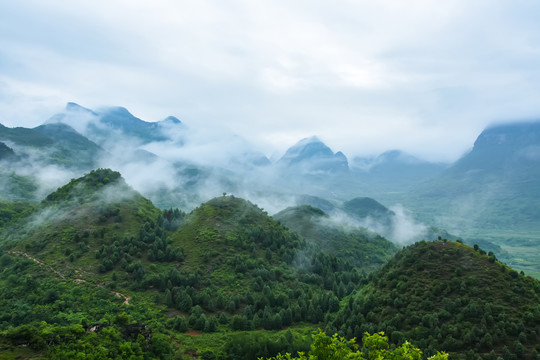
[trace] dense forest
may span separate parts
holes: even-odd
[[[378,357],[365,341],[366,333],[377,335],[388,358],[407,358],[399,352],[409,345],[412,358],[431,357],[444,350],[454,359],[538,359],[540,323],[540,283],[500,263],[494,254],[446,239],[416,243],[401,250],[382,237],[361,227],[343,228],[324,220],[327,216],[322,210],[309,206],[290,209],[273,218],[251,202],[228,194],[213,199],[186,213],[178,209],[161,210],[128,186],[118,172],[99,168],[47,195],[39,204],[3,201],[0,208],[2,216],[0,250],[0,358],[168,359],[172,358],[231,359],[283,358],[308,355],[313,359]],[[323,342],[329,346],[323,353],[317,353]],[[365,342],[361,348],[353,339]]]

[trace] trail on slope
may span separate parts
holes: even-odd
[[[51,266],[36,258],[22,251],[8,250],[8,253],[12,254],[16,254],[27,258],[33,261],[39,265],[39,266],[43,267],[57,275],[59,277],[65,280],[66,276]],[[129,301],[130,301],[131,297],[116,291],[111,291],[115,296],[124,299],[123,304],[126,305],[130,305]],[[88,283],[100,287],[102,283],[98,284],[93,284],[85,280],[80,278],[77,278],[72,281],[79,284],[82,283]]]

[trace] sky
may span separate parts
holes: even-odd
[[[123,106],[145,121],[158,121],[172,114],[193,127],[226,129],[246,138],[269,156],[284,151],[302,138],[316,135],[335,151],[341,150],[349,157],[371,155],[397,148],[431,161],[453,161],[470,149],[479,133],[489,124],[540,118],[540,2],[536,0],[503,1],[499,0],[411,0],[333,1],[303,0],[246,1],[226,0],[73,0],[0,0],[0,123],[9,126],[38,126],[71,101],[92,109],[108,106]]]

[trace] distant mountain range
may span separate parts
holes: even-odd
[[[411,193],[419,201],[431,205],[432,212],[436,204],[449,210],[448,215],[468,228],[493,228],[498,229],[502,227],[515,229],[519,228],[540,230],[539,214],[540,200],[540,123],[516,123],[490,127],[482,132],[477,139],[472,150],[452,165],[434,177],[416,186]]]
[[[354,157],[350,160],[340,151],[333,150],[316,136],[300,140],[286,151],[282,157],[272,162],[247,139],[225,133],[209,136],[196,132],[173,115],[157,122],[145,122],[121,107],[111,107],[98,110],[90,110],[74,103],[68,103],[65,110],[34,129],[0,127],[0,197],[7,200],[37,202],[61,184],[90,170],[103,167],[119,170],[134,187],[160,208],[179,207],[188,211],[208,199],[226,192],[249,198],[275,213],[289,206],[308,204],[330,213],[336,209],[346,212],[348,202],[371,198],[389,211],[396,203],[413,212],[408,215],[414,223],[446,230],[461,236],[492,241],[500,244],[540,244],[540,123],[526,122],[491,126],[480,134],[471,151],[453,164],[431,163],[397,150],[391,150],[371,158]],[[388,230],[398,213],[377,219]],[[535,253],[528,251],[521,258],[527,259]],[[392,233],[378,229],[390,239]],[[520,265],[527,267],[533,262],[527,260]],[[368,218],[372,220],[376,218],[372,213]]]

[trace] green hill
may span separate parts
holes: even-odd
[[[73,168],[88,170],[93,168],[98,158],[104,154],[103,150],[97,145],[78,133],[68,125],[62,124],[45,124],[32,129],[23,128],[19,127],[15,128],[8,128],[0,124],[0,141],[6,142],[12,148],[22,161],[36,161],[43,165],[53,164]]]
[[[497,261],[494,255],[486,253],[476,246],[472,248],[460,243],[443,240],[432,242],[420,242],[403,249],[387,264],[371,276],[369,284],[351,298],[332,325],[348,336],[361,336],[364,332],[385,331],[396,344],[407,338],[429,355],[433,355],[436,349],[450,352],[453,358],[476,358],[480,355],[485,359],[537,358],[539,349],[540,310],[539,306],[540,282],[530,277],[526,277]]]
[[[304,240],[282,226],[253,204],[232,196],[213,199],[187,214],[174,210],[160,211],[128,186],[117,172],[99,169],[71,182],[52,193],[34,209],[7,224],[0,234],[0,260],[5,268],[0,274],[0,286],[10,290],[0,293],[0,348],[16,357],[25,355],[67,358],[76,357],[78,353],[109,358],[136,356],[170,358],[174,354],[250,358],[275,355],[279,352],[305,350],[308,346],[311,332],[329,315],[338,312],[341,300],[365,280],[354,267],[330,255],[307,248]]]
[[[14,157],[15,155],[14,151],[12,149],[2,142],[0,142],[0,160],[9,159]]]
[[[58,271],[65,273],[83,270],[93,272],[97,271],[94,252],[101,243],[124,237],[135,236],[146,222],[155,220],[161,212],[126,184],[119,173],[106,169],[91,171],[82,178],[76,179],[52,193],[31,211],[5,227],[2,231],[0,245],[13,250],[36,256],[50,264]]]
[[[28,203],[24,202],[15,202],[0,200],[0,230],[4,226],[10,222],[15,220],[34,208],[33,204]]]
[[[274,215],[274,218],[304,237],[309,245],[343,260],[347,261],[359,269],[371,271],[381,266],[397,251],[397,247],[386,239],[364,228],[343,225],[333,219],[322,210],[308,205],[288,208]]]
[[[40,200],[37,199],[38,185],[38,180],[32,176],[26,176],[17,174],[16,172],[5,169],[0,169],[0,199],[8,201],[19,201],[36,203]]]
[[[370,217],[377,219],[383,220],[387,220],[393,213],[393,212],[375,200],[371,198],[365,197],[359,197],[351,200],[347,201],[342,204],[342,209],[349,215],[359,219]]]

